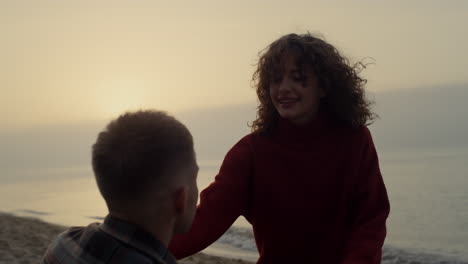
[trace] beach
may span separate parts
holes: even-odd
[[[58,234],[66,229],[66,227],[45,222],[36,218],[24,217],[20,217],[5,213],[0,213],[0,264],[17,264],[38,263],[49,244]],[[212,264],[250,264],[250,262],[238,259],[231,259],[200,253],[179,261],[178,263],[185,264],[197,264],[201,263]]]
[[[467,189],[468,150],[463,152],[430,153],[424,152],[398,152],[381,155],[382,169],[385,173],[385,179],[391,201],[391,212],[387,224],[388,233],[383,250],[382,264],[406,264],[413,263],[436,264],[447,263],[468,264],[468,213],[467,209],[468,197]],[[12,214],[17,217],[0,213],[0,263],[37,263],[51,240],[67,226],[83,226],[91,222],[102,221],[107,212],[105,203],[96,188],[96,184],[90,168],[87,166],[58,169],[18,169],[0,174],[1,212]],[[219,240],[201,252],[206,255],[198,255],[178,263],[250,263],[254,263],[258,258],[258,252],[250,223],[240,216]],[[203,189],[212,181],[218,170],[218,165],[212,166],[207,162],[201,162],[201,167],[198,177],[199,190]],[[231,259],[241,259],[248,262],[235,261]],[[40,219],[31,221],[31,217]]]

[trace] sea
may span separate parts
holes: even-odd
[[[384,246],[382,263],[468,263],[468,149],[454,150],[388,152],[380,153],[380,165],[391,203],[391,212],[387,223],[388,233]],[[85,225],[91,222],[100,222],[106,214],[106,207],[98,192],[90,166],[80,166],[63,168],[41,168],[0,170],[0,211],[12,213],[19,216],[36,217],[48,222],[69,226]],[[219,240],[203,251],[210,254],[256,261],[258,256],[251,227],[244,218],[240,217],[234,224]],[[212,182],[221,164],[221,160],[199,160],[200,170],[198,184],[201,190]]]

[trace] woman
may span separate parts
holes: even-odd
[[[260,57],[257,69],[253,76],[259,101],[257,118],[252,125],[252,133],[241,139],[227,154],[214,182],[201,193],[201,199],[192,228],[188,233],[177,237],[171,243],[171,251],[179,258],[193,254],[205,248],[218,239],[241,214],[252,224],[259,255],[258,263],[380,263],[382,246],[386,235],[385,221],[389,213],[389,201],[379,168],[377,156],[370,133],[366,126],[375,118],[364,95],[365,80],[358,76],[359,69],[351,65],[334,47],[323,40],[309,34],[299,35],[291,34],[282,37],[271,44]]]

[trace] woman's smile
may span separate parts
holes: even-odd
[[[304,124],[310,121],[318,111],[320,100],[324,95],[323,89],[318,85],[318,81],[311,68],[306,66],[303,70],[297,66],[296,58],[293,56],[287,56],[285,66],[285,71],[279,80],[270,84],[270,94],[272,102],[279,115],[283,118],[297,124]]]

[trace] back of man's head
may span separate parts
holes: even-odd
[[[125,213],[126,208],[143,208],[149,203],[155,208],[159,201],[155,197],[161,197],[161,199],[171,199],[161,194],[175,191],[185,184],[190,190],[185,195],[193,200],[195,194],[197,200],[198,191],[196,187],[196,174],[198,170],[195,159],[192,136],[186,127],[174,118],[162,112],[149,110],[129,113],[125,113],[110,123],[104,131],[99,134],[97,140],[92,149],[92,163],[98,187],[111,212],[115,210]]]

